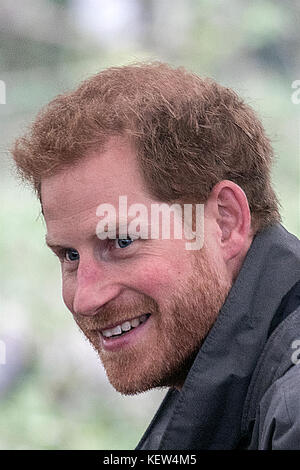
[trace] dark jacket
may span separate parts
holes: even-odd
[[[295,363],[295,341],[300,340],[300,295],[300,241],[284,229],[280,223],[257,234],[253,241],[237,278],[233,285],[216,321],[201,347],[180,392],[170,389],[136,449],[300,449],[300,368]]]

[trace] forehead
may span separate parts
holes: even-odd
[[[135,151],[131,145],[119,139],[111,139],[104,150],[100,152],[95,151],[88,154],[80,161],[52,176],[42,180],[41,189],[41,198],[43,206],[43,211],[48,233],[47,237],[52,243],[71,244],[79,242],[95,235],[98,222],[97,210],[100,204],[109,204],[113,205],[118,215],[119,196],[127,195],[128,204],[141,203],[149,207],[152,201],[145,191],[143,181],[137,166]]]
[[[147,203],[150,199],[146,192],[137,164],[135,150],[128,142],[117,138],[109,140],[104,150],[100,152],[95,151],[88,154],[80,161],[64,169],[52,176],[44,178],[41,185],[41,195],[44,216],[46,221],[71,218],[94,210],[95,215],[99,204],[107,203],[114,204],[117,209],[119,195],[126,195],[130,203],[140,202]]]

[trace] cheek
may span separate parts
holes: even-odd
[[[76,278],[73,279],[70,277],[62,275],[62,294],[63,300],[67,308],[73,313],[73,301],[75,296],[76,288]]]
[[[152,261],[142,266],[136,267],[134,274],[131,278],[131,287],[151,297],[155,300],[158,300],[176,289],[176,283],[178,279],[179,271],[174,265],[161,261],[158,262]]]

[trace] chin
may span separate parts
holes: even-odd
[[[153,388],[153,384],[149,384],[136,379],[135,377],[117,377],[116,374],[112,374],[106,370],[107,377],[110,383],[115,390],[123,395],[136,395],[147,391]]]
[[[109,382],[113,386],[115,390],[123,395],[134,395],[146,392],[153,389],[174,388],[180,390],[182,387],[195,358],[197,352],[195,352],[186,359],[172,369],[160,367],[154,368],[152,362],[152,367],[141,369],[135,368],[132,374],[124,372],[123,367],[106,367],[104,365]]]
[[[140,374],[126,375],[128,376],[118,374],[117,371],[111,371],[106,369],[107,378],[116,391],[124,395],[135,395],[146,392],[152,389],[162,386],[160,381],[154,379],[149,377],[144,373],[142,378]]]

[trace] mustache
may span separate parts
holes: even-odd
[[[157,303],[152,299],[146,296],[143,300],[127,301],[123,303],[119,301],[118,304],[111,303],[103,305],[94,315],[74,315],[74,319],[79,327],[86,332],[91,332],[94,330],[102,330],[112,325],[116,325],[124,322],[124,321],[132,319],[146,313],[157,313],[159,309]]]

